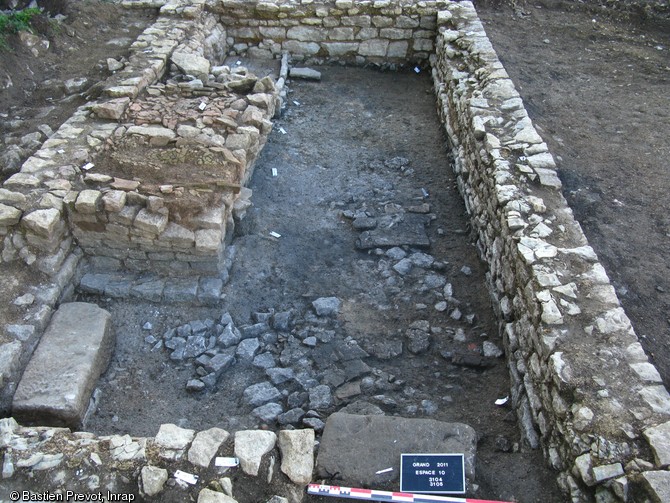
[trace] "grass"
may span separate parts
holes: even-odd
[[[33,32],[31,22],[34,17],[42,13],[39,8],[28,8],[17,11],[13,11],[8,14],[0,13],[0,48],[7,49],[7,35],[14,34],[23,31],[28,31]]]

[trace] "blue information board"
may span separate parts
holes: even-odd
[[[400,492],[417,493],[442,493],[465,494],[465,481],[464,454],[401,454]]]

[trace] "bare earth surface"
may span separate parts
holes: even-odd
[[[318,297],[334,295],[343,299],[342,316],[330,327],[339,338],[353,337],[361,346],[405,332],[410,323],[424,318],[437,328],[429,352],[385,360],[370,356],[365,363],[377,371],[375,389],[339,401],[337,407],[364,398],[390,414],[426,416],[431,409],[425,399],[438,406],[431,418],[469,423],[479,434],[476,497],[531,503],[563,501],[539,452],[507,452],[518,440],[518,427],[508,410],[492,404],[509,389],[502,358],[488,371],[452,365],[446,356],[455,351],[479,352],[485,339],[500,345],[484,287],[482,269],[468,235],[463,206],[453,186],[428,76],[326,68],[322,84],[292,82],[288,111],[269,140],[251,184],[254,205],[236,231],[237,255],[221,308],[197,309],[92,299],[112,312],[118,339],[115,357],[102,381],[100,407],[88,426],[95,432],[154,435],[162,422],[173,422],[196,429],[219,425],[232,431],[259,424],[239,397],[245,387],[264,378],[257,368],[222,378],[215,391],[186,392],[185,383],[194,376],[193,362],[173,363],[164,349],[152,351],[145,336],[161,337],[165,330],[191,320],[217,318],[227,310],[239,326],[253,322],[252,313],[293,309],[297,326],[310,326],[310,302]],[[572,11],[527,5],[516,10],[496,2],[477,6],[499,57],[516,83],[534,122],[557,158],[567,198],[613,280],[627,312],[668,385],[670,381],[670,267],[666,258],[670,235],[667,125],[670,120],[670,30],[650,23],[641,24],[587,11],[584,6]],[[79,76],[90,79],[83,94],[109,73],[102,64],[107,57],[119,58],[151,18],[151,12],[125,11],[108,2],[54,2],[54,12],[67,15],[60,30],[45,29],[51,46],[36,57],[15,38],[10,39],[11,50],[0,55],[0,151],[45,123],[55,129],[86,98],[78,93],[65,97],[58,82]],[[376,216],[393,215],[393,203],[406,207],[427,202],[437,219],[425,228],[434,245],[427,251],[446,266],[433,271],[449,279],[464,315],[476,314],[475,322],[457,321],[433,309],[440,298],[430,291],[421,291],[421,272],[416,270],[399,285],[389,281],[395,261],[355,249],[357,233],[342,211],[366,209]],[[12,305],[28,274],[18,265],[1,266],[0,315],[7,322],[21,319],[21,309]],[[412,174],[383,163],[399,156],[408,159]],[[459,327],[467,334],[464,341],[454,340]],[[282,234],[280,239],[267,238],[270,230]],[[471,276],[460,272],[463,265],[471,267]],[[424,199],[420,188],[428,188],[430,196]]]
[[[487,2],[476,5],[488,35],[506,69],[515,83],[536,126],[556,157],[565,196],[607,271],[645,349],[663,377],[666,386],[670,385],[670,203],[670,136],[667,131],[670,120],[670,23],[641,23],[601,11],[589,12],[585,7],[570,9],[552,7],[550,2],[540,8],[530,1],[521,12]]]

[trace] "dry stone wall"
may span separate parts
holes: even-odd
[[[3,450],[2,478],[12,481],[11,492],[4,493],[6,486],[0,488],[0,497],[23,501],[42,501],[47,496],[75,501],[77,497],[97,501],[187,501],[231,503],[249,501],[244,495],[252,495],[267,503],[298,503],[302,498],[314,467],[314,430],[309,429],[275,432],[260,430],[243,430],[232,434],[217,427],[198,432],[171,424],[162,424],[154,437],[132,437],[128,435],[97,436],[84,432],[73,432],[66,428],[20,426],[13,418],[0,419],[0,446]],[[239,459],[239,467],[234,465],[226,464],[233,457]],[[216,466],[217,457],[223,460],[222,466]]]
[[[447,3],[442,0],[434,0],[417,2],[405,0],[398,1],[382,0],[355,1],[343,0],[314,2],[308,1],[275,1],[216,0],[207,6],[220,16],[221,24],[226,27],[228,36],[227,41],[232,54],[247,54],[253,57],[274,58],[287,51],[294,60],[312,62],[341,62],[351,64],[361,64],[372,63],[384,66],[426,62],[434,49],[435,29],[435,11]]]
[[[670,480],[670,396],[643,351],[604,270],[563,197],[553,158],[532,124],[518,94],[490,44],[470,2],[384,0],[370,1],[281,2],[228,0],[126,0],[128,6],[160,8],[161,17],[135,41],[128,64],[101,87],[102,98],[80,109],[0,189],[0,229],[3,262],[21,261],[48,274],[53,281],[24,327],[13,328],[18,340],[0,346],[0,371],[4,379],[3,400],[13,392],[13,376],[22,364],[22,354],[30,354],[50,318],[52,306],[73,290],[79,262],[85,253],[112,267],[173,272],[213,270],[219,267],[225,232],[236,211],[244,211],[248,194],[243,189],[276,111],[286,76],[286,64],[275,84],[211,63],[229,53],[278,59],[286,51],[296,61],[389,65],[431,63],[439,112],[447,134],[459,185],[478,236],[478,251],[489,266],[488,282],[505,340],[512,386],[511,397],[528,447],[541,447],[572,501],[631,501],[634,497],[666,502]],[[160,161],[166,146],[174,157],[166,164],[185,165],[205,153],[221,168],[209,193],[178,179],[158,185],[135,174],[121,176],[127,152],[144,152]],[[97,438],[83,434],[72,434],[76,441],[103,447],[129,461],[152,452],[152,442],[123,437]],[[61,430],[24,430],[7,420],[0,427],[4,444],[53,437]],[[20,459],[26,472],[58,467],[64,458],[42,450],[41,456]],[[208,211],[183,212],[175,200],[215,193],[221,197],[207,201]],[[163,479],[162,467],[140,467],[142,488]],[[83,284],[107,294],[119,286],[113,280],[90,277]],[[192,75],[187,79],[157,82],[167,71],[169,76]],[[5,457],[2,474],[13,471],[12,458]],[[155,300],[164,301],[168,285],[162,284]],[[197,297],[200,283],[196,280],[188,294]],[[109,464],[111,476],[126,468]],[[172,100],[193,105],[180,111]],[[98,466],[94,453],[84,452]]]
[[[563,197],[554,159],[532,124],[517,91],[497,57],[470,2],[460,2],[437,13],[438,31],[435,54],[431,58],[439,113],[445,125],[459,185],[478,236],[478,251],[490,267],[487,279],[505,340],[512,386],[511,403],[516,409],[526,442],[532,448],[542,447],[549,462],[559,473],[559,484],[576,501],[588,501],[595,495],[599,501],[627,501],[646,490],[661,502],[658,481],[670,479],[668,470],[670,398],[655,367],[648,360],[604,270]]]

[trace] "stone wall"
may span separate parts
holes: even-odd
[[[277,433],[263,430],[244,430],[232,434],[218,427],[198,432],[171,424],[162,424],[155,437],[132,437],[128,435],[97,436],[84,432],[73,432],[65,428],[43,427],[22,427],[12,418],[0,419],[0,447],[3,451],[2,479],[12,481],[11,490],[28,497],[12,498],[6,484],[0,490],[0,497],[24,501],[40,501],[45,493],[54,498],[68,493],[93,498],[102,497],[97,501],[188,501],[236,503],[234,496],[248,502],[247,495],[269,503],[298,503],[302,498],[314,467],[314,429],[286,430]],[[218,467],[216,459],[228,460],[233,457],[239,459],[239,465],[232,468]],[[35,474],[40,474],[40,483],[36,485]]]
[[[274,58],[287,51],[294,60],[312,62],[340,62],[352,64],[372,63],[384,66],[425,63],[434,49],[436,9],[445,5],[445,0],[434,0],[418,2],[406,0],[395,1],[385,0],[363,1],[341,0],[321,2],[218,0],[207,6],[220,16],[221,24],[226,27],[228,36],[227,41],[232,54],[247,54],[253,57]]]
[[[218,267],[225,229],[235,211],[244,211],[243,183],[249,178],[286,78],[285,66],[274,88],[233,69],[210,65],[228,53],[277,58],[286,50],[296,60],[385,65],[431,62],[439,113],[447,134],[460,189],[478,235],[478,251],[489,266],[488,282],[505,340],[512,386],[511,397],[528,447],[541,447],[573,501],[630,501],[633,496],[662,502],[670,482],[670,398],[655,368],[648,361],[604,271],[561,194],[553,158],[528,117],[524,105],[493,50],[470,2],[425,1],[245,2],[241,1],[127,0],[127,6],[160,7],[161,17],[136,40],[128,64],[105,83],[101,99],[79,109],[0,189],[0,231],[3,262],[21,261],[46,273],[53,281],[18,334],[31,334],[0,346],[0,372],[3,377],[3,400],[13,392],[13,377],[45,328],[53,306],[71,292],[84,251],[115,266],[168,271]],[[168,145],[188,162],[190,153],[207,151],[222,169],[207,193],[221,196],[206,212],[180,213],[177,198],[200,195],[201,188],[177,179],[157,186],[138,174],[120,176],[125,152],[149,152],[155,156]],[[97,439],[81,434],[80,439],[133,456],[142,449],[142,443],[128,437]],[[203,114],[183,122],[162,119],[176,110],[169,102],[178,95]],[[166,75],[193,74],[194,80],[157,84]],[[62,459],[47,451],[40,460],[57,467]],[[13,439],[18,427],[6,421],[0,431]],[[29,436],[42,439],[42,432],[20,430]]]
[[[670,477],[667,467],[670,460],[670,398],[655,367],[648,360],[604,270],[563,197],[553,157],[532,124],[517,91],[497,57],[470,2],[460,2],[437,13],[438,32],[435,53],[431,58],[439,113],[446,130],[460,189],[478,237],[477,244],[481,256],[490,266],[487,279],[505,341],[512,387],[511,404],[516,409],[527,446],[542,447],[549,463],[560,472],[559,484],[576,501],[589,501],[594,495],[601,501],[627,501],[646,490],[657,498]]]

